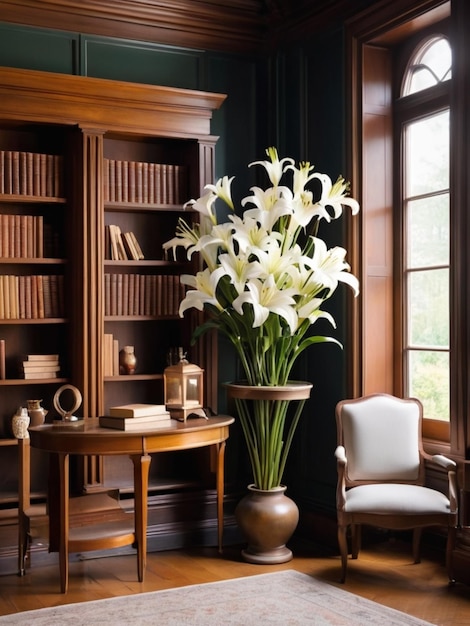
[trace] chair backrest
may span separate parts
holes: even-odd
[[[350,486],[355,484],[381,482],[398,482],[418,484],[424,484],[424,464],[422,458],[422,442],[421,433],[423,408],[419,400],[413,398],[403,399],[387,394],[374,394],[363,397],[339,402],[336,409],[338,444],[345,447],[347,459],[346,484]]]

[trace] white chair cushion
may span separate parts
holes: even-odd
[[[419,471],[419,407],[415,402],[403,401],[394,397],[378,395],[367,398],[360,402],[353,402],[344,406],[342,412],[344,443],[348,460],[348,477],[353,480],[385,480],[404,481],[417,480]]]
[[[397,484],[374,484],[370,485],[363,485],[352,488],[346,492],[345,512],[356,513],[360,512],[376,514],[394,514],[409,515],[450,513],[450,500],[442,493],[436,490],[415,485]]]

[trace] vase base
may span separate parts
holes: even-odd
[[[284,563],[292,560],[293,556],[292,551],[284,546],[272,550],[268,550],[264,552],[256,552],[248,547],[241,552],[243,560],[249,563],[258,564],[263,564],[267,565]]]

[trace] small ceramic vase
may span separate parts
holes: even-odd
[[[119,353],[119,364],[120,374],[129,375],[134,374],[136,369],[137,361],[134,351],[134,346],[124,346]]]
[[[38,426],[43,424],[48,411],[41,406],[42,400],[27,400],[27,408],[28,414],[30,418],[30,426]]]
[[[12,419],[12,427],[13,435],[18,439],[25,439],[29,438],[29,434],[28,429],[30,422],[30,418],[26,407],[20,407]]]

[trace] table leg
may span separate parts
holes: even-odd
[[[151,460],[151,456],[147,454],[141,455],[131,455],[134,467],[134,486],[135,508],[134,517],[135,515],[135,531],[137,543],[138,559],[138,581],[143,583],[146,564],[147,544],[148,497],[148,479]]]
[[[66,594],[68,587],[68,565],[69,523],[69,454],[58,454],[57,456],[59,467],[59,536],[59,558],[60,580],[61,592]]]
[[[224,516],[223,509],[224,487],[224,459],[226,443],[227,442],[223,441],[217,444],[217,459],[216,478],[217,500],[217,516],[218,538],[218,549],[219,553],[222,553],[223,534]]]

